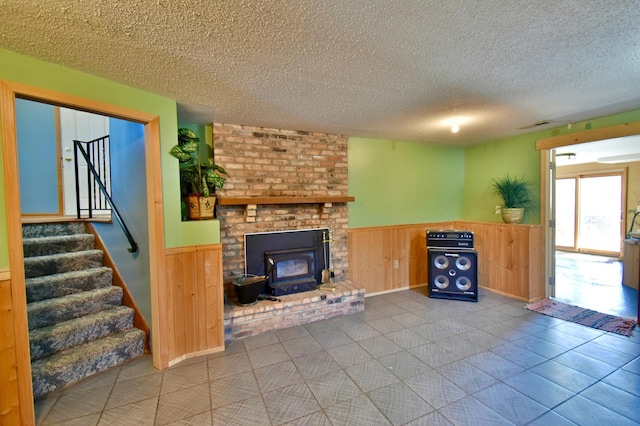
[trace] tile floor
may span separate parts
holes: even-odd
[[[571,304],[605,313],[636,319],[638,311],[638,290],[622,285],[623,267],[621,261],[611,257],[560,251],[556,251],[556,299]]]
[[[224,353],[191,359],[162,372],[153,369],[148,355],[35,401],[38,424],[45,425],[373,425],[618,425],[640,424],[640,329],[630,338],[602,332],[525,310],[523,302],[481,291],[478,303],[427,298],[425,288],[366,298],[366,312],[268,333],[230,343]]]

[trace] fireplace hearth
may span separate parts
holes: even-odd
[[[313,229],[245,234],[245,270],[246,274],[263,275],[270,277],[264,287],[262,294],[273,296],[278,296],[314,290],[321,281],[322,270],[329,266],[324,264],[330,251],[329,243],[323,242],[323,233],[329,233],[328,227],[327,228]]]

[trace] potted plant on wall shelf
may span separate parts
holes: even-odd
[[[494,193],[502,198],[503,204],[500,210],[503,221],[506,223],[516,224],[521,222],[523,218],[525,209],[533,208],[535,204],[531,196],[530,183],[524,176],[520,177],[513,177],[508,174],[504,177],[492,180],[492,185]]]
[[[200,140],[194,132],[185,128],[179,128],[178,133],[178,143],[170,150],[170,154],[179,160],[181,192],[185,202],[189,219],[212,219],[214,215],[214,209],[216,200],[215,191],[223,187],[227,176],[226,170],[222,167],[213,163],[210,157],[205,163],[200,160]]]

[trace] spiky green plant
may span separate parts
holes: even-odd
[[[199,154],[200,141],[196,134],[191,130],[184,128],[180,128],[178,132],[178,144],[170,149],[170,154],[179,160],[181,184],[181,191],[183,195],[187,195],[191,193],[206,197],[215,192],[216,188],[222,188],[228,176],[226,170],[221,166],[214,164],[212,159],[208,159],[206,164],[201,162]]]
[[[503,208],[533,208],[535,204],[534,200],[531,197],[530,184],[524,176],[518,177],[513,177],[508,174],[504,177],[492,180],[493,192],[502,198],[504,204]]]

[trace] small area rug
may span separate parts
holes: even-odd
[[[613,315],[605,314],[592,310],[549,299],[544,299],[539,301],[525,306],[527,309],[549,316],[576,323],[597,329],[614,333],[626,336],[631,336],[635,327],[639,324],[634,320],[618,317]]]

